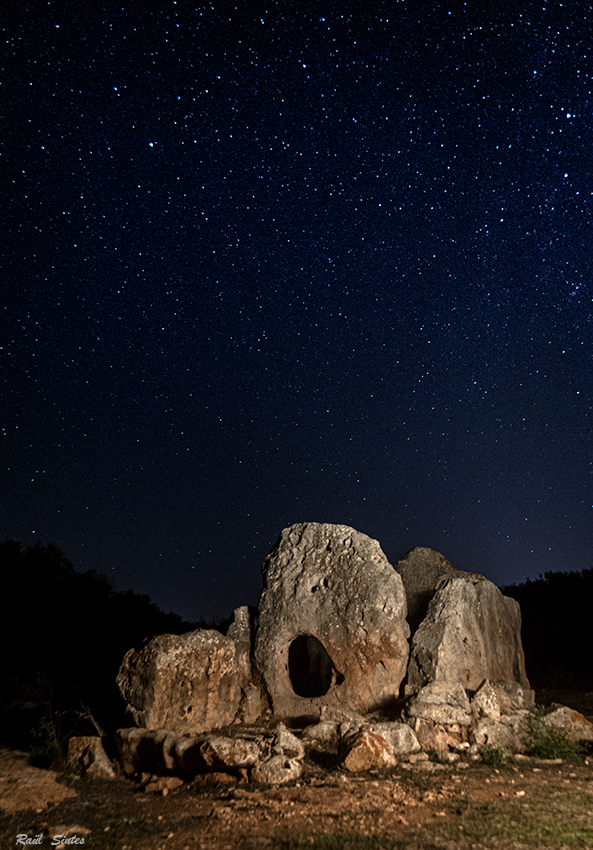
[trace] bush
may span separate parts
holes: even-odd
[[[65,760],[66,740],[61,736],[59,720],[50,715],[46,715],[31,731],[31,741],[30,750],[33,763],[43,767],[62,767]]]
[[[505,753],[502,749],[487,745],[480,748],[480,753],[483,763],[488,766],[494,768],[499,768],[505,764],[507,759]]]
[[[528,717],[527,726],[527,744],[530,754],[538,758],[549,759],[562,759],[566,761],[575,761],[585,753],[585,749],[579,742],[572,740],[565,729],[548,726],[545,721],[546,713],[545,707],[539,707]]]

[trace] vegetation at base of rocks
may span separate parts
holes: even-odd
[[[435,763],[442,764],[450,764],[449,760],[443,757],[441,753],[435,748],[429,748],[426,752],[430,760]]]
[[[549,726],[545,723],[546,713],[545,707],[538,706],[529,716],[527,720],[527,731],[526,740],[529,754],[538,758],[547,759],[562,759],[566,761],[575,761],[585,755],[587,751],[583,745],[570,738],[566,730]]]
[[[494,747],[489,745],[485,745],[478,750],[480,754],[483,762],[486,766],[494,768],[499,768],[506,764],[507,757],[504,751],[500,748]]]
[[[59,768],[63,766],[65,759],[67,747],[67,739],[61,733],[58,720],[48,714],[41,719],[31,730],[31,738],[30,751],[33,764],[37,766]]]

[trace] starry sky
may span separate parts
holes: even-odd
[[[235,606],[259,602],[262,561],[284,527],[303,520],[347,524],[377,539],[393,563],[414,545],[435,548],[459,568],[480,571],[500,586],[553,570],[582,570],[593,565],[592,328],[593,210],[593,4],[538,3],[296,2],[9,2],[2,19],[0,167],[3,177],[0,385],[2,494],[0,539],[57,544],[79,570],[94,569],[190,620],[228,614]]]

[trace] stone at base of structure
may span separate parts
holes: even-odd
[[[593,725],[583,715],[564,706],[555,705],[544,715],[536,715],[524,708],[508,711],[508,702],[503,713],[497,701],[497,689],[486,679],[476,691],[464,692],[457,683],[435,682],[421,690],[402,710],[402,721],[379,721],[376,715],[364,716],[330,707],[323,713],[325,718],[296,734],[280,722],[274,730],[258,729],[240,730],[237,738],[220,734],[184,735],[169,730],[121,729],[115,735],[122,769],[127,776],[178,776],[185,779],[201,774],[228,775],[240,780],[270,784],[283,784],[300,778],[306,771],[307,755],[323,752],[337,767],[349,772],[362,772],[415,763],[433,749],[443,762],[460,764],[479,760],[482,749],[497,748],[508,754],[524,754],[529,749],[529,729],[534,717],[545,727],[562,730],[572,740],[593,741]],[[72,746],[72,755],[81,764],[80,752],[98,751],[101,741],[97,739],[81,739]],[[531,698],[513,689],[515,701],[522,705]]]

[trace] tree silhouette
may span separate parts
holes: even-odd
[[[539,687],[559,687],[571,683],[585,687],[593,687],[593,630],[591,626],[591,605],[593,601],[593,568],[577,572],[547,572],[536,579],[503,588],[505,594],[514,598],[520,603],[522,616],[522,632],[528,677]]]
[[[5,712],[28,705],[47,708],[51,702],[53,706],[68,707],[90,706],[106,729],[122,721],[123,704],[115,685],[115,677],[125,652],[153,635],[165,633],[179,634],[207,625],[203,623],[186,623],[178,615],[164,613],[145,595],[138,595],[131,591],[116,592],[108,578],[93,571],[79,573],[55,545],[24,546],[14,541],[0,542],[0,572],[5,590],[0,599],[0,635],[2,650],[0,658],[0,707]]]

